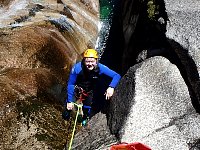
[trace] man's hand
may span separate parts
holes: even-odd
[[[72,103],[67,103],[67,108],[68,110],[72,110],[74,106],[74,104]]]
[[[105,91],[107,92],[103,95],[106,95],[106,100],[110,99],[112,96],[114,92],[114,88],[110,87]]]

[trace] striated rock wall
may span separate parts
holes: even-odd
[[[63,103],[66,97],[66,82],[68,78],[69,70],[74,63],[82,58],[82,53],[85,49],[94,47],[97,38],[98,30],[98,1],[81,0],[79,1],[63,0],[59,1],[53,0],[32,0],[28,1],[20,0],[14,0],[12,1],[1,1],[0,4],[0,89],[0,142],[0,149],[63,149],[71,133],[70,123],[65,122],[61,116],[63,108]]]

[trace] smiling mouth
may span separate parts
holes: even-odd
[[[93,66],[92,65],[88,65],[87,68],[93,68]]]

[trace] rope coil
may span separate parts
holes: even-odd
[[[83,104],[79,104],[73,103],[76,107],[77,105],[78,110],[77,111],[74,125],[72,133],[72,135],[69,146],[68,150],[71,150],[71,148],[73,141],[75,131],[78,117],[79,113],[79,112],[82,108]]]

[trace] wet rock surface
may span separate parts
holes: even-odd
[[[70,124],[62,119],[63,104],[66,97],[66,82],[68,78],[69,70],[74,63],[82,58],[81,53],[87,48],[94,47],[97,36],[98,11],[98,2],[91,3],[91,1],[79,1],[73,2],[66,0],[65,1],[43,0],[23,1],[25,0],[16,0],[12,1],[0,1],[0,47],[1,51],[0,60],[0,93],[1,97],[0,102],[0,136],[2,137],[0,141],[0,149],[63,149],[66,143],[66,139],[69,139],[71,132],[71,128]],[[80,9],[75,9],[77,7]]]

